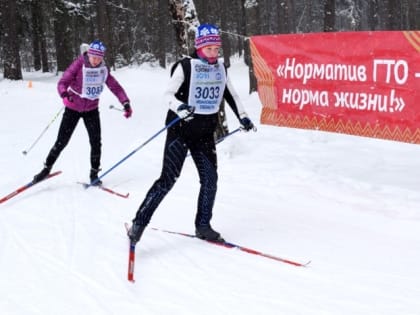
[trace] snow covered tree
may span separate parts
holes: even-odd
[[[176,34],[176,40],[178,45],[180,49],[180,55],[187,55],[191,54],[194,49],[194,41],[195,31],[197,27],[200,23],[199,22],[197,14],[193,0],[169,0],[169,8],[172,18]]]

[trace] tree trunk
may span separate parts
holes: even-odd
[[[324,7],[324,32],[330,32],[334,31],[335,27],[335,0],[325,0]]]
[[[368,28],[369,30],[373,30],[377,29],[379,25],[378,16],[378,11],[379,13],[378,6],[378,0],[370,0],[368,6],[368,15],[367,22]]]
[[[158,18],[158,23],[160,22],[161,24],[159,28],[158,34],[157,53],[157,58],[159,62],[159,64],[162,68],[166,68],[166,47],[167,49],[166,40],[166,34],[167,26],[165,22],[168,19],[165,19],[166,13],[167,4],[167,0],[158,0],[158,10],[157,14]]]
[[[387,29],[390,30],[396,30],[400,29],[401,21],[401,19],[400,0],[388,0],[387,11]]]
[[[221,37],[222,39],[223,56],[225,65],[230,68],[230,57],[232,53],[231,44],[230,40],[229,39],[230,35],[226,32],[228,29],[228,24],[229,18],[230,20],[229,13],[230,11],[228,6],[232,5],[229,1],[229,4],[225,4],[226,7],[222,10],[221,15],[221,23],[220,27],[222,31]]]
[[[104,43],[107,49],[105,56],[107,64],[111,67],[115,67],[115,57],[113,43],[110,37],[111,31],[111,22],[108,16],[108,12],[107,3],[109,1],[103,0],[97,0],[97,15],[98,35],[98,39]]]
[[[46,46],[47,38],[46,32],[44,32],[44,23],[43,14],[46,14],[43,10],[45,5],[43,0],[31,2],[32,21],[33,39],[32,37],[33,55],[33,60],[34,70],[38,71],[42,69],[42,72],[49,72],[48,57]]]
[[[16,0],[1,0],[1,6],[3,37],[4,68],[4,78],[12,80],[22,80],[23,78],[21,69],[21,65],[19,53],[19,40],[17,34],[17,25],[18,17],[17,13]]]
[[[40,5],[40,1],[33,1],[35,2],[31,2],[32,20],[33,38],[32,36],[33,60],[34,71],[39,71],[41,68],[41,63],[40,42],[40,38],[42,30],[41,22],[40,20],[42,19],[41,14]]]
[[[257,0],[253,2],[246,0],[242,0],[243,2],[244,11],[246,23],[246,35],[249,36],[255,35],[259,33],[258,28],[259,24],[259,4]],[[249,91],[250,95],[253,92],[257,91],[257,81],[254,73],[251,56],[249,44],[249,39],[246,39],[246,42],[244,46],[245,50],[244,56],[245,62],[248,66],[249,70],[249,83],[250,81]]]
[[[278,28],[278,32],[284,34],[293,33],[295,29],[295,25],[294,12],[295,8],[294,1],[292,0],[288,0],[284,2],[284,5],[280,5],[279,11],[279,17],[278,19],[279,23]]]
[[[43,33],[41,35],[41,54],[42,72],[44,73],[49,72],[50,67],[49,66],[48,59],[47,44],[47,40],[46,35],[47,34]]]
[[[420,5],[417,4],[417,1],[408,1],[408,9],[407,7],[408,13],[408,29],[411,30],[416,30],[420,29],[420,20],[418,17],[420,14]]]
[[[72,42],[73,34],[71,33],[70,20],[67,10],[62,0],[55,0],[56,9],[54,19],[54,32],[56,53],[57,63],[57,71],[60,72],[65,71],[66,69],[71,63],[73,59],[73,53],[71,43]]]

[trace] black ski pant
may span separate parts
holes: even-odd
[[[91,167],[98,170],[100,166],[101,152],[101,132],[99,111],[97,108],[91,111],[85,112],[78,112],[66,107],[60,125],[57,138],[46,159],[45,165],[49,167],[53,166],[62,151],[67,145],[80,119],[82,118],[88,134],[91,149],[90,156]]]
[[[149,190],[139,208],[133,221],[142,226],[146,226],[149,223],[154,212],[166,195],[172,188],[179,177],[189,149],[194,163],[198,172],[200,183],[200,188],[197,206],[197,210],[195,221],[195,226],[209,226],[216,194],[218,177],[217,170],[217,159],[214,136],[215,122],[208,126],[200,117],[196,117],[190,122],[181,122],[177,125],[168,129],[165,145],[162,169],[160,177],[157,179]],[[167,123],[177,116],[174,114],[168,113]],[[191,192],[187,191],[184,193],[188,194]]]

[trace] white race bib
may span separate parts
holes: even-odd
[[[223,98],[224,91],[226,84],[226,74],[224,66],[222,62],[212,65],[206,64],[197,59],[191,59],[191,74],[188,105],[195,106],[195,114],[213,114],[218,112]]]
[[[81,97],[90,99],[95,100],[93,99],[98,99],[103,90],[103,86],[106,80],[108,75],[108,71],[105,66],[101,66],[97,68],[90,68],[83,66],[83,81]]]

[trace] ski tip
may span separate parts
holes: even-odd
[[[87,187],[88,189],[89,184],[86,184],[88,183],[78,181],[77,184],[83,185],[81,186],[86,189]]]
[[[311,262],[311,260],[309,260],[309,261],[303,264],[302,263],[302,267],[307,267]]]
[[[128,231],[130,227],[129,223],[125,222],[124,225],[127,232],[128,232]]]
[[[119,194],[118,192],[118,196],[123,197],[121,198],[127,199],[129,197],[129,193],[123,194]]]
[[[311,260],[308,261],[304,263],[297,262],[295,261],[291,261],[286,259],[282,261],[291,265],[293,265],[297,267],[301,267],[305,268],[308,267],[308,266],[311,262]]]

